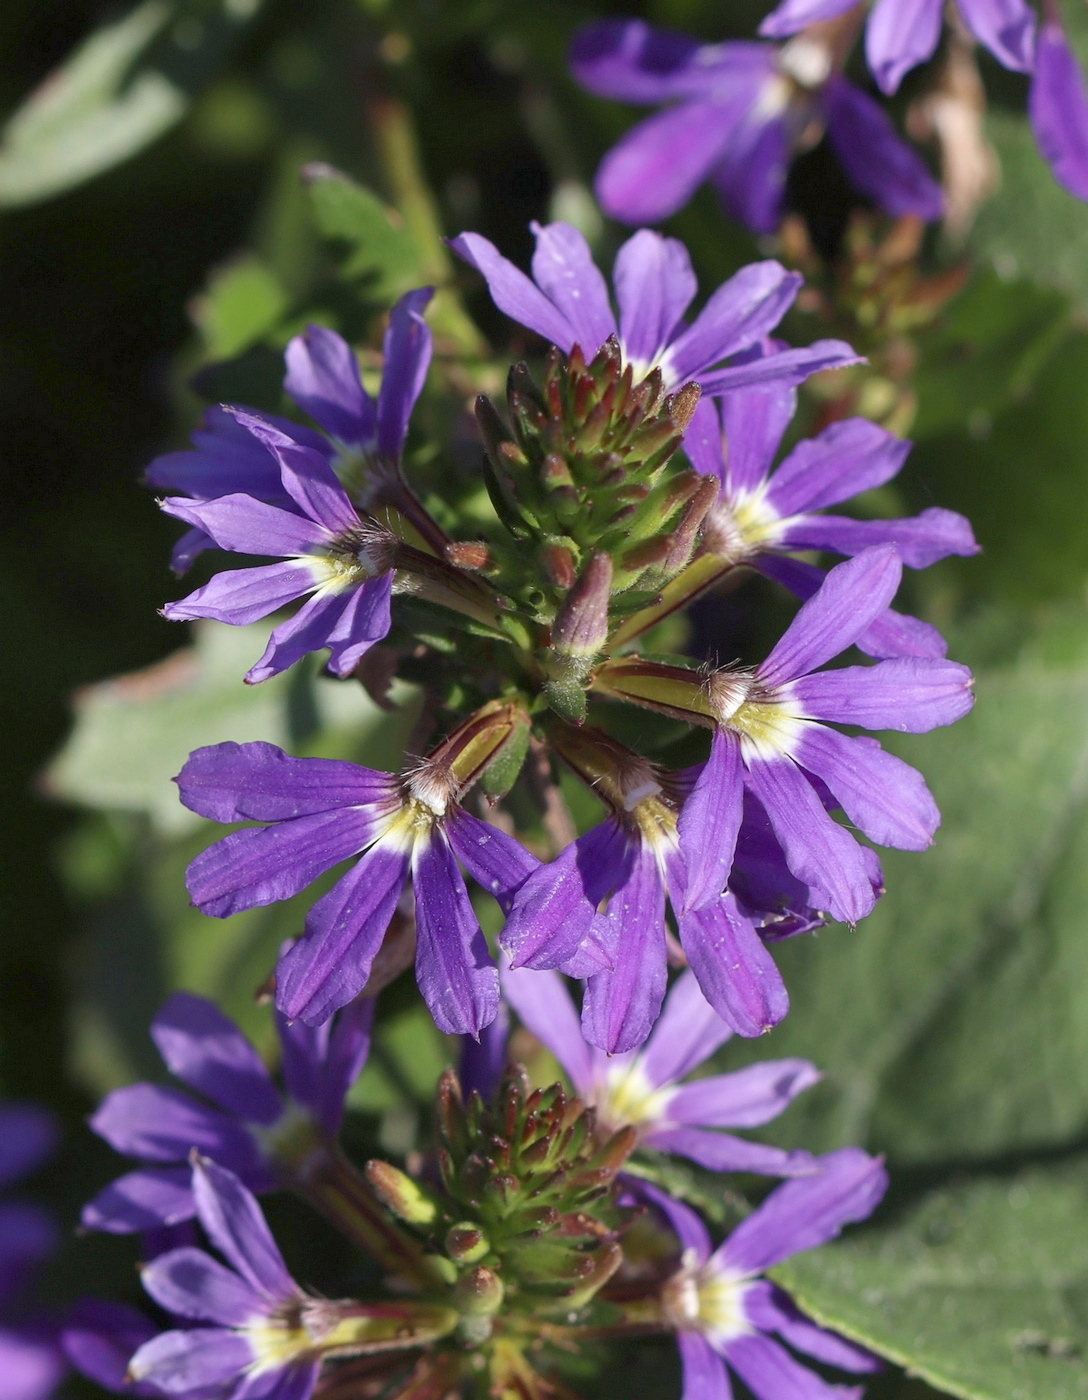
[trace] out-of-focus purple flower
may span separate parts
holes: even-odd
[[[54,1252],[59,1243],[59,1232],[52,1216],[44,1209],[28,1202],[7,1199],[0,1202],[0,1305],[5,1309],[0,1319],[0,1392],[6,1400],[45,1400],[60,1380],[64,1367],[51,1324],[16,1306],[16,1295],[25,1287],[34,1269]],[[31,1102],[0,1103],[0,1190],[16,1184],[42,1164],[53,1152],[60,1132],[54,1115],[42,1105]]]
[[[817,371],[853,363],[859,358],[845,342],[824,339],[807,347],[764,353],[761,343],[793,303],[803,279],[771,260],[746,266],[715,291],[692,323],[683,318],[698,290],[687,251],[680,242],[643,228],[620,248],[612,271],[619,316],[613,311],[606,283],[582,234],[564,222],[532,226],[537,239],[531,279],[500,254],[486,238],[468,231],[451,240],[451,248],[483,275],[497,307],[568,354],[577,343],[589,359],[610,336],[617,335],[625,361],[633,366],[636,378],[660,368],[667,389],[697,380],[706,396],[754,383],[779,382],[795,385]]]
[[[778,1116],[796,1095],[820,1079],[815,1066],[801,1058],[761,1062],[733,1072],[701,1078],[684,1085],[679,1082],[730,1038],[732,1031],[706,1001],[691,970],[683,972],[667,993],[662,1013],[642,1050],[609,1056],[585,1043],[571,998],[557,972],[522,970],[503,972],[503,992],[525,1026],[556,1056],[580,1097],[592,1106],[604,1135],[632,1125],[638,1130],[640,1144],[691,1158],[713,1171],[745,1171],[777,1176],[801,1175],[814,1170],[814,1159],[807,1151],[787,1151],[757,1143],[717,1129],[758,1127]]]
[[[870,738],[843,736],[825,722],[920,733],[960,718],[973,705],[970,671],[950,661],[906,658],[828,671],[816,670],[855,642],[887,607],[898,586],[902,567],[894,544],[869,548],[831,570],[817,593],[801,609],[765,661],[752,672],[720,671],[708,678],[708,695],[719,720],[710,756],[679,818],[680,846],[686,860],[688,906],[713,905],[729,878],[746,787],[765,811],[791,873],[811,890],[810,903],[852,923],[870,911],[880,888],[879,868],[872,853],[828,815],[827,806],[841,806],[852,823],[877,844],[915,850],[926,848],[941,817],[921,775]]]
[[[182,1248],[160,1256],[144,1268],[140,1280],[155,1302],[177,1317],[202,1325],[162,1333],[140,1345],[128,1364],[131,1377],[169,1395],[195,1395],[214,1387],[223,1400],[237,1400],[256,1395],[308,1400],[321,1367],[322,1301],[308,1297],[291,1277],[253,1196],[232,1173],[212,1162],[196,1160],[192,1188],[201,1225],[230,1268],[198,1248]]]
[[[635,20],[614,19],[591,23],[576,34],[570,55],[573,74],[587,88],[602,96],[638,103],[669,103],[665,110],[640,122],[605,156],[595,181],[599,199],[608,213],[628,223],[658,223],[684,205],[703,182],[710,179],[729,212],[760,233],[774,231],[781,216],[789,164],[795,151],[810,140],[814,123],[822,126],[849,180],[860,192],[894,216],[913,214],[928,221],[940,217],[944,196],[917,153],[900,138],[880,105],[834,70],[831,51],[815,37],[801,36],[783,46],[757,42],[729,42],[712,45]]]
[[[365,505],[374,486],[385,476],[398,473],[410,414],[424,382],[432,351],[431,335],[421,315],[434,290],[423,287],[405,294],[393,308],[383,344],[385,369],[376,404],[362,385],[355,355],[343,338],[330,329],[313,324],[287,344],[285,389],[324,431],[320,433],[277,415],[243,409],[246,419],[260,421],[296,445],[324,457],[356,503]],[[192,438],[195,448],[165,453],[154,459],[145,473],[146,483],[202,502],[242,494],[293,513],[306,510],[284,486],[279,460],[264,440],[222,405],[208,408]],[[172,561],[176,572],[184,572],[198,553],[215,543],[206,531],[195,525],[176,545]]]
[[[667,981],[665,902],[668,896],[676,916],[682,946],[706,999],[734,1031],[754,1037],[780,1021],[788,1009],[788,996],[776,965],[723,879],[717,897],[692,905],[687,898],[687,875],[678,832],[679,797],[666,774],[632,754],[610,783],[597,788],[613,807],[613,815],[571,843],[551,862],[530,875],[515,893],[500,940],[514,967],[556,968],[586,980],[581,1022],[586,1041],[611,1055],[631,1050],[644,1043],[660,1012]]]
[[[158,1388],[132,1380],[127,1373],[129,1360],[139,1347],[153,1338],[158,1330],[148,1317],[127,1305],[109,1300],[90,1298],[75,1303],[66,1320],[61,1335],[63,1350],[70,1364],[81,1374],[111,1392],[124,1395],[157,1396],[163,1394]]]
[[[933,507],[912,518],[861,520],[824,513],[826,508],[890,481],[902,466],[912,444],[859,417],[834,423],[815,437],[801,441],[772,469],[772,464],[795,408],[795,394],[788,388],[772,385],[738,391],[698,405],[684,439],[684,448],[695,469],[720,481],[720,497],[702,524],[705,546],[735,563],[753,565],[807,600],[823,580],[822,571],[787,556],[811,549],[852,555],[869,546],[894,543],[904,564],[921,569],[951,554],[970,555],[978,550],[969,522],[957,512]],[[856,643],[869,654],[885,658],[904,655],[943,657],[946,645],[934,627],[888,609]]]
[[[804,1315],[781,1288],[758,1275],[789,1257],[833,1239],[847,1223],[867,1219],[884,1195],[888,1179],[881,1161],[856,1148],[844,1148],[816,1159],[820,1173],[782,1183],[714,1251],[705,1225],[692,1209],[643,1182],[638,1190],[663,1213],[682,1244],[681,1268],[665,1288],[666,1313],[676,1331],[683,1371],[683,1400],[725,1400],[730,1394],[727,1367],[738,1375],[757,1400],[861,1400],[862,1388],[831,1386],[794,1357],[794,1351],[823,1364],[858,1375],[880,1370],[882,1363],[868,1351],[823,1328]]]
[[[209,848],[190,865],[187,880],[193,903],[216,918],[290,897],[339,862],[355,857],[352,867],[309,911],[303,936],[280,961],[277,972],[277,1005],[285,1016],[318,1026],[362,989],[405,885],[411,880],[415,901],[417,936],[416,971],[420,989],[437,1024],[445,1032],[476,1035],[495,1017],[499,1000],[497,971],[474,912],[457,862],[502,903],[537,863],[516,840],[461,809],[447,774],[425,765],[405,777],[341,761],[290,757],[269,743],[211,745],[193,753],[177,779],[184,804],[194,811],[220,821],[258,820],[269,825],[234,832]]]
[[[1083,73],[1070,49],[1055,6],[1047,6],[1039,33],[1034,73],[1028,99],[1029,118],[1040,150],[1049,163],[1058,182],[1079,198],[1088,200],[1088,90]]]
[[[82,1220],[85,1227],[119,1233],[150,1230],[190,1219],[195,1211],[188,1158],[194,1148],[235,1172],[250,1189],[259,1192],[303,1183],[324,1158],[339,1130],[345,1096],[364,1065],[369,1049],[374,1000],[362,997],[343,1009],[335,1020],[316,1028],[278,1018],[285,1092],[280,1092],[252,1043],[212,1002],[185,991],[170,996],[151,1023],[151,1034],[169,1070],[198,1094],[142,1082],[109,1093],[90,1120],[91,1127],[118,1151],[148,1164],[113,1181],[84,1207]]]
[[[870,69],[883,92],[894,94],[906,72],[933,56],[940,38],[944,0],[876,0],[867,21],[866,52]],[[955,0],[961,19],[977,40],[985,46],[1004,67],[1018,72],[1031,70],[1035,35],[1035,15],[1025,0]],[[782,39],[817,21],[833,18],[851,9],[856,0],[785,0],[761,23],[760,34]]]

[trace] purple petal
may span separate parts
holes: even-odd
[[[278,821],[351,806],[384,805],[396,800],[397,780],[393,775],[341,760],[294,757],[268,742],[256,741],[242,744],[226,742],[194,750],[176,779],[184,805],[198,814],[222,822],[247,820]]]
[[[365,447],[372,445],[375,437],[375,416],[373,404],[362,385],[354,352],[344,339],[333,330],[310,323],[305,332],[291,339],[285,350],[287,372],[283,386],[299,406],[320,424],[333,437],[347,444]]]
[[[508,1061],[507,1049],[510,1027],[510,1018],[505,1004],[500,1000],[495,1019],[480,1031],[479,1038],[467,1035],[461,1037],[458,1070],[462,1091],[466,1098],[474,1092],[486,1101],[490,1100],[498,1088]]]
[[[684,908],[699,908],[717,899],[725,888],[732,865],[742,812],[743,781],[739,738],[731,732],[719,728],[714,731],[710,755],[703,767],[689,796],[685,799],[678,821],[679,840],[686,871]]]
[[[210,1240],[242,1278],[273,1306],[299,1298],[299,1290],[289,1274],[256,1200],[232,1172],[208,1160],[198,1159],[193,1166],[193,1189],[199,1220]]]
[[[8,1102],[0,1106],[0,1189],[8,1187],[31,1173],[51,1155],[59,1141],[60,1131],[56,1116],[41,1103],[28,1102]]]
[[[56,1346],[48,1337],[40,1337],[6,1327],[0,1327],[0,1383],[4,1400],[48,1400],[64,1374],[65,1366]]]
[[[595,915],[584,940],[572,955],[556,964],[556,969],[567,976],[580,981],[600,971],[614,968],[616,950],[613,945],[613,931],[601,915]]]
[[[502,992],[522,1023],[557,1059],[579,1094],[586,1094],[594,1081],[593,1056],[582,1035],[578,1015],[563,979],[555,972],[504,968],[501,975]]]
[[[889,604],[897,590],[901,576],[901,562],[894,546],[881,546],[870,549],[830,570],[818,592],[803,605],[758,671],[759,678],[768,686],[775,686],[799,677],[826,663],[851,645]]]
[[[676,1334],[682,1369],[682,1400],[732,1400],[732,1391],[724,1361],[700,1333],[692,1331],[681,1331]]]
[[[870,912],[876,900],[869,862],[855,839],[828,815],[809,781],[789,759],[768,761],[756,759],[749,766],[748,777],[753,790],[767,812],[789,868],[798,879],[821,894],[832,917],[853,924]]]
[[[851,8],[857,0],[783,0],[759,25],[759,34],[773,38],[785,38],[810,24],[820,20],[833,18]]]
[[[725,445],[725,477],[730,493],[751,491],[768,475],[772,461],[796,408],[796,390],[786,383],[772,383],[723,395],[720,401],[721,427]],[[685,438],[686,451],[690,429]]]
[[[1035,71],[1028,98],[1028,113],[1036,140],[1058,183],[1080,199],[1088,199],[1088,86],[1057,19],[1053,14],[1044,13],[1035,54]]]
[[[805,1151],[789,1151],[742,1139],[731,1134],[690,1127],[664,1127],[652,1129],[643,1136],[646,1145],[667,1152],[684,1156],[713,1171],[724,1172],[741,1172],[780,1177],[806,1175],[818,1170],[815,1157]]]
[[[28,1271],[55,1251],[61,1241],[56,1222],[50,1212],[42,1207],[22,1201],[0,1201],[0,1302],[6,1302],[12,1293],[24,1285]]]
[[[431,286],[406,292],[394,305],[383,341],[383,370],[377,409],[377,436],[379,452],[389,461],[399,461],[405,442],[410,415],[423,387],[432,354],[431,333],[423,318],[423,312],[435,292]]]
[[[665,891],[653,852],[640,847],[628,877],[615,891],[603,916],[616,931],[617,956],[615,969],[599,972],[587,980],[582,1010],[582,1030],[587,1041],[612,1055],[640,1046],[646,1039],[660,1011],[667,983],[664,913]]]
[[[331,867],[364,849],[374,838],[383,818],[371,809],[352,807],[306,815],[285,823],[234,832],[206,849],[189,865],[185,878],[192,903],[210,916],[224,918],[239,911],[292,897]]]
[[[475,880],[497,901],[504,912],[509,911],[515,893],[530,875],[541,868],[541,862],[527,851],[515,837],[457,807],[448,812],[444,825],[446,836],[457,858]]]
[[[641,229],[622,245],[615,259],[613,279],[619,310],[620,336],[626,359],[652,365],[669,341],[698,288],[686,248],[678,240],[665,237],[649,229]]]
[[[790,549],[825,549],[853,556],[868,547],[895,544],[905,565],[915,568],[924,568],[950,555],[971,556],[979,551],[969,522],[957,512],[931,507],[916,517],[859,521],[848,517],[824,515],[803,517],[787,526],[780,536],[779,544]]]
[[[325,455],[297,443],[291,435],[282,432],[258,415],[250,415],[234,409],[236,419],[264,444],[279,463],[284,489],[307,516],[335,535],[358,526],[360,518]]]
[[[239,1377],[255,1357],[252,1346],[240,1333],[221,1328],[197,1328],[162,1333],[140,1347],[130,1361],[130,1373],[138,1380],[150,1382],[168,1395],[181,1395]]]
[[[860,363],[863,358],[843,341],[832,339],[818,340],[806,347],[785,350],[772,354],[751,358],[731,366],[697,375],[705,396],[718,395],[761,384],[778,383],[785,387],[798,385],[815,373]]]
[[[712,175],[712,182],[729,213],[757,233],[775,233],[781,217],[791,156],[791,132],[787,109],[776,109],[773,103],[777,76],[771,70],[733,134],[733,138]],[[770,112],[763,106],[769,97]]]
[[[1035,17],[1030,7],[1021,0],[958,0],[959,9],[967,25],[978,40],[987,47],[1004,67],[1016,71],[1028,72],[1032,68],[1035,33]]]
[[[309,1400],[317,1383],[322,1364],[322,1357],[309,1361],[294,1360],[288,1369],[282,1371],[271,1388],[257,1393],[256,1387],[263,1379],[259,1376],[253,1376],[253,1390],[237,1391],[231,1400]]]
[[[127,1379],[129,1359],[138,1348],[154,1336],[157,1329],[145,1315],[127,1305],[97,1298],[85,1298],[77,1301],[67,1316],[61,1336],[63,1350],[71,1364],[84,1376],[113,1392],[154,1394],[150,1388],[139,1388]]]
[[[898,758],[884,751],[876,740],[863,736],[850,738],[821,725],[806,725],[795,754],[797,762],[824,781],[852,822],[876,843],[911,850],[926,850],[940,821],[940,813],[921,774]]]
[[[269,1124],[277,1120],[282,1110],[281,1099],[256,1049],[240,1030],[209,1000],[188,992],[175,992],[152,1020],[150,1033],[169,1071],[242,1120]]]
[[[566,319],[528,277],[502,256],[490,241],[475,233],[465,232],[450,240],[449,245],[462,259],[484,276],[495,305],[514,321],[532,330],[565,352],[569,352],[578,335]]]
[[[705,998],[692,971],[686,970],[674,981],[667,994],[661,1014],[643,1051],[640,1066],[651,1086],[656,1088],[676,1082],[709,1057],[732,1036],[732,1031]]]
[[[792,304],[803,279],[773,259],[744,266],[714,293],[689,329],[674,342],[667,356],[671,383],[679,384],[693,378],[703,382],[704,392],[709,392],[709,376],[704,383],[704,372],[725,358],[758,342],[772,331]]]
[[[293,512],[243,494],[232,494],[205,501],[195,501],[179,497],[167,497],[159,504],[165,513],[207,533],[220,548],[233,552],[278,557],[301,555],[328,546],[330,534],[322,525]]]
[[[289,1019],[301,1018],[310,1024],[320,1024],[362,991],[393,914],[408,874],[409,852],[404,845],[378,842],[310,909],[304,934],[280,960],[277,969],[276,1007]]]
[[[737,1033],[746,1037],[758,1036],[783,1019],[790,1003],[778,969],[750,922],[740,912],[734,896],[727,892],[717,902],[679,915],[680,936],[688,961],[708,1002]]]
[[[870,96],[840,77],[831,77],[823,92],[828,140],[850,183],[894,218],[911,214],[929,222],[940,218],[944,211],[944,196],[940,185],[930,174],[919,154],[899,135],[885,110]],[[891,0],[891,5],[905,8],[908,0]],[[882,0],[878,9],[888,6],[889,0]],[[873,33],[873,19],[867,31]]]
[[[728,1361],[757,1400],[863,1400],[863,1388],[832,1385],[799,1362],[776,1342],[765,1336],[756,1334],[730,1339],[723,1348]]]
[[[268,1311],[262,1295],[236,1273],[221,1264],[201,1249],[186,1247],[161,1255],[144,1267],[141,1276],[142,1285],[155,1302],[178,1317],[241,1328]]]
[[[189,1219],[196,1213],[192,1194],[190,1169],[181,1166],[138,1170],[118,1178],[103,1189],[82,1208],[81,1223],[85,1228],[114,1233],[128,1233],[153,1230]]]
[[[376,643],[388,634],[391,624],[391,601],[393,573],[389,570],[350,589],[338,621],[330,629],[324,643],[331,649],[327,668],[339,678],[348,678],[355,670],[363,655]]]
[[[882,1198],[889,1182],[881,1159],[850,1146],[817,1158],[822,1173],[788,1182],[776,1188],[756,1210],[738,1225],[715,1255],[725,1267],[743,1273],[759,1273],[791,1255],[818,1246],[837,1236],[846,1223],[867,1219]]]
[[[784,1059],[755,1063],[743,1069],[698,1080],[680,1087],[670,1099],[667,1114],[669,1122],[704,1127],[748,1128],[762,1125],[778,1117],[796,1095],[816,1083],[821,1077],[815,1066],[804,1059]]]
[[[245,625],[258,620],[319,586],[320,580],[313,564],[287,561],[270,565],[227,571],[218,574],[208,583],[182,599],[167,603],[161,611],[168,620],[182,621],[205,617],[232,625]]]
[[[330,644],[333,634],[341,628],[342,616],[356,588],[339,591],[323,589],[310,598],[294,616],[276,627],[272,632],[264,652],[258,660],[245,674],[246,684],[257,684],[282,672],[309,653]]]
[[[440,831],[435,831],[429,841],[417,840],[413,852],[412,873],[417,929],[416,974],[420,990],[439,1029],[446,1033],[476,1035],[495,1018],[499,999],[498,972],[489,952],[451,848]]]
[[[930,58],[936,49],[941,30],[942,8],[941,0],[878,0],[868,20],[866,35],[866,54],[869,66],[881,90],[887,94],[894,93],[907,71]]]
[[[754,42],[732,42],[706,46],[684,34],[648,25],[643,20],[605,19],[581,27],[574,36],[570,53],[570,67],[577,81],[598,95],[636,103],[655,103],[717,91],[743,79],[752,69],[766,68],[768,46]]]
[[[617,329],[609,301],[607,283],[594,262],[587,241],[577,229],[563,222],[556,222],[543,226],[535,222],[531,226],[537,241],[531,265],[534,281],[556,307],[569,325],[588,359]]]
[[[735,129],[755,100],[755,91],[736,97],[728,104],[713,100],[689,101],[651,115],[634,126],[604,157],[593,185],[604,211],[627,224],[659,223],[684,205],[724,155],[735,135]]]
[[[911,442],[895,436],[865,418],[851,418],[833,424],[815,437],[803,440],[785,458],[774,474],[767,497],[781,517],[819,510],[885,483],[899,472],[912,446]]]
[[[625,1186],[637,1197],[649,1201],[665,1218],[678,1239],[681,1252],[691,1251],[698,1265],[704,1264],[711,1256],[711,1239],[703,1220],[691,1207],[671,1196],[662,1189],[641,1178],[635,1179],[624,1177]]]
[[[747,787],[744,799],[744,813],[729,889],[734,892],[743,911],[757,923],[763,941],[820,927],[827,920],[812,907],[816,901],[812,890],[793,876],[786,865],[784,854],[765,811]]]
[[[372,1026],[376,1003],[373,997],[358,997],[338,1013],[333,1024],[322,1074],[320,1098],[314,1105],[320,1123],[329,1136],[335,1136],[341,1124],[346,1096],[360,1074],[369,1054]]]
[[[801,704],[805,714],[815,719],[904,732],[924,732],[953,722],[970,711],[974,702],[971,670],[952,661],[905,658],[885,660],[873,666],[849,667],[804,676],[791,685],[791,693]]]
[[[183,1162],[194,1149],[244,1170],[257,1168],[262,1156],[255,1140],[237,1120],[218,1109],[199,1103],[182,1090],[146,1083],[139,1083],[111,1091],[88,1121],[91,1129],[122,1154],[151,1162]]]
[[[186,531],[175,544],[171,550],[170,567],[174,574],[180,576],[186,573],[200,554],[214,546],[214,541],[203,531],[195,527]]]
[[[745,1289],[743,1301],[744,1312],[753,1325],[762,1332],[777,1332],[791,1347],[824,1363],[850,1372],[871,1373],[883,1369],[883,1362],[866,1349],[851,1342],[837,1333],[820,1327],[802,1313],[784,1291],[768,1280],[755,1281]]]

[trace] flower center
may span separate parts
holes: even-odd
[[[594,1088],[589,1100],[596,1111],[601,1129],[606,1135],[628,1126],[636,1126],[661,1119],[669,1100],[675,1092],[672,1088],[654,1088],[648,1080],[637,1057],[627,1064],[609,1064],[605,1079]]]

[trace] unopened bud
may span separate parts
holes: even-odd
[[[568,1275],[572,1280],[572,1286],[565,1296],[565,1300],[572,1309],[584,1306],[616,1272],[623,1261],[623,1251],[616,1241],[606,1241],[590,1253],[577,1255]]]
[[[453,1291],[455,1304],[462,1313],[471,1317],[489,1316],[495,1314],[502,1305],[504,1290],[503,1282],[494,1271],[482,1265],[478,1265],[459,1277]]]
[[[608,634],[608,615],[612,576],[612,561],[608,554],[601,552],[592,555],[558,611],[551,633],[551,650],[575,658],[593,659],[603,647]]]
[[[603,662],[597,669],[593,679],[593,689],[599,693],[692,723],[712,726],[718,715],[704,676],[693,670],[636,656],[626,656]]]
[[[451,541],[445,545],[445,554],[448,562],[458,568],[474,571],[482,571],[494,563],[489,546],[484,541]]]
[[[446,1253],[456,1262],[474,1264],[483,1259],[490,1250],[490,1244],[484,1233],[475,1225],[470,1222],[460,1222],[450,1227],[445,1238]]]
[[[437,1215],[437,1206],[431,1197],[418,1184],[399,1169],[380,1159],[373,1159],[365,1165],[365,1176],[373,1191],[387,1208],[400,1218],[413,1225],[426,1226],[432,1224]]]

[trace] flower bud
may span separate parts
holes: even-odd
[[[459,1222],[448,1229],[445,1239],[446,1252],[450,1258],[459,1263],[475,1264],[484,1258],[490,1249],[490,1243],[482,1231],[475,1225],[470,1222]]]
[[[460,1276],[454,1288],[454,1302],[461,1312],[471,1317],[489,1316],[495,1314],[502,1305],[505,1290],[501,1279],[494,1271],[482,1265],[478,1265]]]
[[[437,1207],[432,1197],[402,1171],[381,1159],[372,1159],[365,1166],[365,1176],[373,1191],[387,1208],[407,1223],[419,1226],[427,1226],[433,1223],[437,1215]]]

